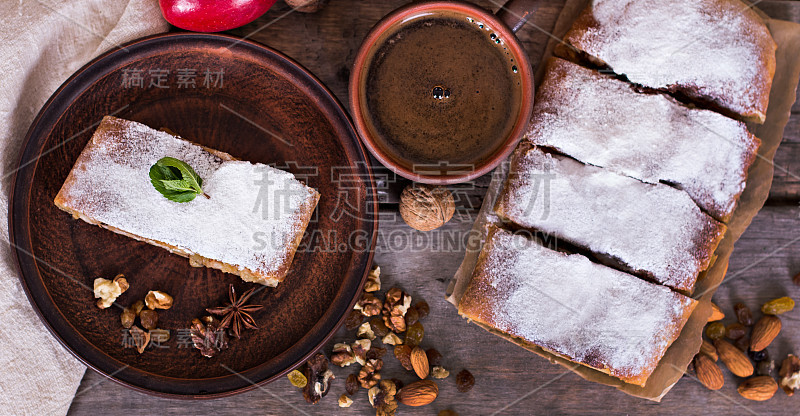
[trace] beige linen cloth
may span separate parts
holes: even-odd
[[[0,366],[0,414],[29,415],[66,415],[86,368],[68,352],[50,334],[31,307],[22,289],[8,243],[8,199],[13,175],[26,132],[37,113],[52,93],[74,72],[94,57],[127,41],[150,34],[166,31],[168,27],[159,10],[157,0],[0,0],[0,149],[2,172],[0,203],[0,294]]]

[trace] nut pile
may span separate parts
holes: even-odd
[[[338,396],[339,407],[350,407],[353,403],[353,396],[361,389],[366,390],[369,402],[376,410],[376,416],[394,415],[398,408],[398,403],[408,406],[422,406],[430,404],[438,397],[439,387],[435,379],[446,379],[450,374],[442,365],[443,355],[433,348],[425,349],[420,346],[426,333],[422,321],[430,312],[429,305],[423,300],[413,303],[412,297],[401,289],[396,287],[387,290],[382,300],[379,291],[381,287],[379,266],[370,271],[364,292],[345,321],[346,329],[356,332],[356,340],[351,343],[338,343],[334,345],[330,355],[330,363],[343,368],[357,363],[361,367],[347,376],[345,383],[345,393]],[[398,379],[384,377],[381,373],[388,346],[393,346],[392,353],[404,369],[415,374],[418,380],[406,385]],[[298,369],[288,374],[291,383],[297,387],[307,389],[311,379],[306,376],[311,365],[310,361],[305,365],[306,377]],[[469,391],[476,381],[469,371],[462,370],[456,377],[457,389],[462,392]],[[325,384],[319,397],[305,395],[308,402],[315,403],[326,394],[330,384]]]
[[[743,303],[737,303],[734,307],[735,322],[726,325],[721,322],[726,316],[717,306],[712,304],[713,311],[705,330],[705,336],[699,352],[694,359],[694,367],[697,379],[710,390],[720,390],[724,384],[723,374],[717,362],[721,361],[728,370],[735,375],[744,379],[737,389],[740,395],[748,400],[763,401],[772,398],[780,386],[790,397],[800,385],[800,361],[794,355],[790,355],[782,362],[779,374],[779,383],[773,376],[775,364],[767,349],[779,334],[782,326],[779,315],[791,311],[794,307],[794,301],[786,296],[765,303],[761,308],[762,317],[755,321],[751,310]]]
[[[150,345],[160,345],[167,342],[170,338],[170,331],[166,329],[158,329],[159,318],[156,309],[168,310],[172,307],[173,300],[171,296],[161,291],[149,291],[144,300],[139,300],[127,307],[121,312],[120,319],[122,326],[126,329],[135,347],[140,355]],[[137,317],[139,321],[139,325],[135,325]]]

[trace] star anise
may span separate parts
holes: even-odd
[[[233,285],[229,285],[229,295],[230,303],[222,307],[205,309],[210,313],[222,317],[219,328],[228,328],[231,334],[238,339],[241,338],[240,334],[243,328],[256,329],[258,328],[254,318],[249,314],[263,308],[263,305],[246,305],[248,299],[253,295],[255,288],[248,290],[238,299]]]

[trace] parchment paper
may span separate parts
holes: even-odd
[[[779,145],[795,99],[800,67],[800,24],[768,18],[764,13],[756,9],[765,21],[778,47],[776,53],[776,68],[765,123],[761,125],[748,125],[749,130],[762,140],[758,158],[748,171],[745,190],[729,223],[727,233],[715,252],[716,259],[712,267],[700,276],[693,297],[700,302],[677,339],[668,350],[644,387],[632,385],[588,367],[576,364],[547,352],[521,339],[513,337],[481,324],[483,328],[572,371],[587,380],[614,387],[630,395],[655,401],[659,401],[683,375],[688,365],[699,350],[703,329],[711,312],[711,297],[724,278],[735,243],[761,208],[768,196],[773,176],[773,157]],[[497,195],[501,190],[508,171],[508,163],[504,163],[494,171],[492,180],[473,228],[473,233],[483,236],[477,247],[468,247],[464,260],[449,284],[446,299],[456,307],[468,284],[477,261],[477,256],[486,234],[486,225],[500,222],[492,212]],[[589,0],[568,0],[557,21],[553,33],[558,39],[562,38]],[[545,51],[542,62],[549,58],[558,42],[552,39]],[[544,64],[536,70],[537,83],[542,79]]]

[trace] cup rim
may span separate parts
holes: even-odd
[[[522,137],[532,115],[534,96],[534,81],[533,72],[528,55],[512,31],[493,14],[475,5],[459,1],[428,1],[408,4],[391,12],[383,18],[370,30],[358,50],[350,76],[348,93],[354,122],[359,138],[371,154],[381,163],[395,173],[416,182],[437,185],[447,185],[470,181],[491,171],[511,154]],[[521,85],[521,103],[518,118],[504,142],[470,171],[458,174],[438,175],[421,174],[408,169],[381,149],[369,132],[362,110],[361,89],[360,81],[368,69],[365,64],[368,57],[377,44],[378,39],[388,30],[411,15],[432,11],[443,10],[472,15],[485,21],[505,40],[507,46],[517,62],[520,73]]]

